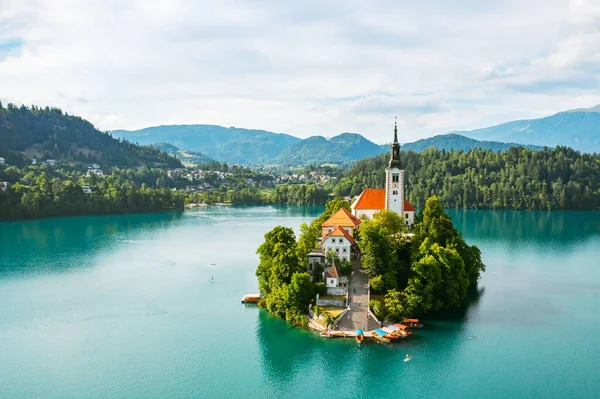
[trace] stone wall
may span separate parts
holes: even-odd
[[[341,300],[325,299],[318,298],[317,301],[317,306],[329,306],[344,307],[345,305],[345,300]]]
[[[346,295],[347,291],[347,289],[346,288],[338,287],[331,287],[327,288],[327,295]]]

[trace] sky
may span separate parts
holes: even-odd
[[[101,130],[135,129],[164,124],[212,124],[269,130],[304,137],[356,132],[380,144],[391,141],[394,117],[398,117],[399,141],[408,142],[437,134],[485,127],[516,119],[538,118],[568,109],[600,105],[600,0],[430,0],[415,1],[391,0],[215,1],[193,0],[0,0],[0,101],[61,108],[68,113],[84,117]]]

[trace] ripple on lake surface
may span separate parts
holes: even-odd
[[[204,207],[182,213],[71,218],[0,224],[0,353],[0,397],[15,398],[46,397],[146,397],[358,398],[399,396],[437,398],[597,398],[600,387],[596,374],[600,368],[600,258],[600,212],[448,211],[467,240],[480,246],[487,269],[467,308],[431,320],[412,337],[391,347],[373,344],[358,349],[351,340],[324,340],[312,332],[293,328],[250,305],[240,305],[241,295],[257,291],[254,273],[257,261],[256,249],[269,229],[281,223],[294,228],[320,214],[322,208],[284,207]],[[407,352],[413,356],[411,363],[402,361]]]

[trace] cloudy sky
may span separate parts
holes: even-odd
[[[561,110],[600,104],[600,0],[457,0],[411,1],[389,0],[298,1],[100,0],[0,0],[0,101],[55,106],[88,119],[101,129],[136,129],[154,125],[203,123],[262,129],[293,134],[302,137],[358,132],[379,143],[389,142],[394,118],[397,114],[403,142],[450,131],[483,127],[514,119],[542,117]]]

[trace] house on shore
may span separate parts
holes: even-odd
[[[415,208],[405,197],[405,172],[402,168],[400,156],[400,145],[397,138],[397,123],[395,123],[394,132],[394,140],[390,149],[390,159],[386,168],[386,184],[384,189],[377,189],[369,188],[364,190],[358,197],[351,206],[352,214],[358,218],[372,218],[376,212],[386,209],[395,212],[402,217],[406,226],[411,228],[414,224],[415,218]]]

